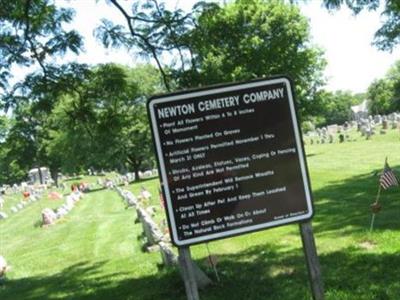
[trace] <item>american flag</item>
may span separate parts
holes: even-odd
[[[392,186],[398,186],[399,184],[398,180],[391,168],[389,166],[387,162],[385,162],[385,166],[383,171],[380,177],[379,181],[382,188],[386,190],[388,188]]]

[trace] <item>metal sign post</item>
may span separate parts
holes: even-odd
[[[304,253],[306,260],[312,293],[314,300],[324,300],[324,291],[321,270],[316,248],[314,236],[312,226],[310,221],[299,224]]]
[[[188,247],[179,247],[178,250],[179,256],[178,258],[180,269],[184,283],[187,297],[188,300],[200,300],[199,296],[197,282],[195,277],[195,273],[193,268],[193,264],[191,259],[190,248]]]

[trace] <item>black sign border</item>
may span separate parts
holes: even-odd
[[[260,78],[248,81],[212,85],[205,87],[183,90],[175,92],[154,95],[147,100],[146,107],[152,136],[153,146],[155,151],[158,170],[161,186],[161,190],[164,200],[167,219],[171,240],[172,244],[177,247],[188,246],[204,243],[208,242],[237,236],[286,225],[305,222],[313,218],[315,211],[308,166],[306,162],[306,158],[302,136],[301,127],[299,124],[298,108],[297,106],[293,82],[290,76],[282,75],[265,78]],[[155,127],[158,124],[153,124],[152,112],[151,107],[153,101],[183,95],[188,95],[200,92],[209,91],[217,91],[224,88],[237,87],[239,91],[241,85],[254,84],[261,82],[265,82],[267,84],[272,81],[276,81],[280,80],[287,85],[288,93],[288,99],[294,109],[291,113],[291,120],[294,127],[296,146],[301,151],[298,155],[302,171],[302,177],[306,195],[310,199],[306,199],[309,210],[308,214],[286,219],[273,225],[269,225],[271,222],[255,225],[257,228],[252,228],[254,225],[212,234],[190,239],[182,240],[177,239],[177,227],[172,225],[171,215],[174,219],[173,209],[167,200],[171,199],[167,193],[163,180],[167,181],[166,174],[161,167],[161,164],[158,153],[158,145],[160,142],[157,138]],[[237,230],[243,230],[239,232],[229,233]],[[298,134],[298,139],[296,139],[296,129]],[[293,120],[292,115],[294,114],[296,120]]]

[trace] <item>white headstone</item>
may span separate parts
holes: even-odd
[[[0,278],[4,276],[8,269],[8,266],[6,261],[3,256],[0,255]]]
[[[44,208],[42,212],[42,219],[43,225],[49,225],[54,224],[55,220],[56,222],[57,216],[56,214],[52,209],[48,208]]]

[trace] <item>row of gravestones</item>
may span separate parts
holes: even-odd
[[[140,201],[129,191],[123,190],[117,187],[117,191],[129,207],[136,207],[137,221],[141,223],[143,232],[147,241],[147,249],[152,250],[156,249],[160,251],[163,265],[169,267],[177,265],[182,275],[183,271],[178,263],[178,258],[172,249],[169,235],[163,233],[153,219],[155,211],[155,207],[143,208]],[[192,261],[193,270],[198,287],[203,288],[212,283],[205,273]]]
[[[76,189],[70,193],[66,198],[65,202],[61,206],[54,210],[50,208],[47,208],[43,209],[41,213],[42,217],[42,225],[44,226],[53,225],[58,220],[69,214],[75,206],[78,201],[82,199],[83,195],[78,189]]]
[[[142,205],[143,200],[143,195],[137,197],[130,192],[117,187],[116,189],[119,194],[125,202],[127,207],[131,207],[136,209],[137,217],[137,221],[141,223],[144,234],[146,238],[146,248],[149,250],[155,249],[159,244],[161,242],[167,243],[170,242],[168,236],[163,234],[156,223],[153,220],[153,218],[157,209],[155,206],[150,206],[146,208]],[[151,197],[151,195],[142,191],[141,194],[145,193],[146,197]]]
[[[135,179],[135,174],[133,173],[127,173],[124,175],[120,175],[116,177],[116,184],[120,185],[124,184],[126,185],[134,181]],[[145,179],[150,178],[156,176],[158,176],[158,170],[156,169],[151,169],[153,170],[148,170],[143,172],[139,171],[138,173],[139,177]]]
[[[29,184],[27,182],[23,182],[19,184],[15,183],[12,185],[8,185],[6,184],[1,187],[0,186],[1,194],[13,194],[25,192],[33,193],[34,192],[42,192],[48,188],[48,186],[44,184],[43,185],[35,184],[37,185]]]
[[[42,192],[38,191],[33,191],[33,193],[26,197],[18,203],[10,208],[11,213],[16,214],[21,211],[26,207],[35,202],[40,201]],[[8,214],[4,211],[0,211],[0,220],[8,218]],[[5,202],[5,201],[0,195],[0,208],[2,209]]]
[[[400,129],[400,114],[394,113],[387,116],[376,115],[374,116],[370,116],[367,118],[361,118],[357,123],[357,131],[360,132],[361,136],[367,138],[365,139],[369,139],[379,130],[379,134],[386,134],[388,129]]]
[[[46,226],[54,224],[58,220],[69,214],[74,207],[77,202],[83,197],[83,192],[87,192],[94,189],[96,185],[93,183],[89,184],[81,182],[78,186],[72,185],[72,191],[66,198],[65,202],[61,206],[54,210],[49,208],[42,209],[42,225]],[[116,185],[116,179],[108,179],[103,180],[99,178],[97,184],[103,187],[113,189]]]
[[[357,121],[346,122],[342,125],[333,124],[328,126],[315,129],[315,131],[311,131],[307,133],[308,139],[310,144],[315,144],[333,143],[335,139],[333,135],[338,134],[338,141],[341,143],[345,141],[351,141],[350,135],[348,133],[349,129],[357,128],[357,131],[360,132],[361,136],[367,138],[365,139],[370,139],[373,134],[374,136],[377,125],[381,126],[380,134],[385,134],[387,129],[400,129],[400,113],[393,113],[387,116],[376,115],[366,118],[362,118]]]
[[[135,180],[135,174],[133,173],[126,173],[125,175],[121,175],[115,176],[117,177],[113,179],[107,178],[104,179],[100,178],[97,179],[97,184],[102,187],[112,189],[117,186],[120,185],[127,185]]]

